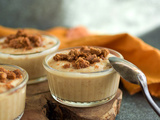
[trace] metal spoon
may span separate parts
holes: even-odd
[[[145,97],[150,105],[156,113],[160,116],[160,109],[157,105],[153,100],[150,94],[148,89],[146,77],[142,71],[137,67],[133,64],[126,60],[116,57],[110,57],[109,60],[113,68],[119,73],[121,77],[130,82],[135,84],[139,84],[141,87]]]

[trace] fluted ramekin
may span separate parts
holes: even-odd
[[[75,48],[70,48],[61,50],[56,52],[53,54],[49,55],[44,59],[43,64],[44,68],[46,69],[47,73],[48,82],[51,94],[55,100],[61,103],[69,106],[80,107],[87,107],[99,105],[107,102],[111,100],[115,95],[119,86],[120,75],[115,71],[112,67],[103,71],[82,73],[80,72],[67,72],[58,70],[53,68],[48,65],[48,61],[53,58],[54,55],[58,53],[62,53],[69,50],[74,49],[79,49],[79,47],[73,47]],[[118,52],[114,50],[110,49],[109,48],[110,53],[116,56],[117,57],[123,58],[123,56]],[[99,47],[97,48],[101,48],[103,47]]]
[[[19,85],[4,92],[0,93],[0,120],[19,120],[22,116],[24,112],[25,105],[26,91],[26,87],[28,79],[28,73],[23,69],[17,66],[4,64],[0,64],[0,67],[2,67],[8,70],[11,70],[12,71],[16,69],[19,69],[22,75],[22,79],[23,79],[21,83]]]

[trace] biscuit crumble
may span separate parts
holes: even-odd
[[[9,47],[17,49],[21,49],[22,48],[26,50],[29,50],[35,47],[41,47],[43,44],[43,39],[41,35],[34,35],[28,34],[24,31],[26,30],[21,30],[23,29],[19,30],[18,30],[16,34],[7,36],[4,42],[5,44],[4,43],[4,48]]]
[[[7,82],[9,80],[13,80],[18,78],[22,78],[22,77],[21,73],[19,69],[13,70],[15,71],[10,71],[5,69],[2,67],[0,67],[0,82]]]
[[[109,50],[107,49],[102,48],[98,48],[92,47],[85,46],[81,47],[78,51],[78,49],[71,49],[68,54],[57,54],[52,58],[56,61],[67,61],[71,62],[72,66],[76,69],[84,68],[88,67],[92,64],[97,63],[95,62],[100,62],[100,59],[105,59],[109,53]],[[65,69],[70,67],[70,65],[64,65],[63,68],[65,68]]]
[[[22,78],[22,75],[19,69],[13,70],[14,71],[7,70],[2,67],[0,67],[0,83],[4,83],[6,84],[2,84],[0,87],[2,86],[9,90],[10,89],[14,87],[12,84],[12,80],[13,81],[17,79]]]

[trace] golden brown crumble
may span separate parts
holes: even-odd
[[[4,42],[5,43],[4,46],[5,49],[7,43],[8,47],[14,48],[17,49],[22,48],[28,50],[33,48],[34,47],[38,47],[42,46],[43,42],[42,36],[40,35],[34,35],[28,34],[24,31],[26,30],[21,30],[23,29],[19,30],[18,30],[16,34],[7,36]]]
[[[8,71],[7,74],[7,78],[10,79],[16,79],[16,74],[12,71]]]
[[[19,69],[17,69],[13,71],[16,75],[16,78],[22,78],[22,77],[21,73]]]
[[[57,61],[63,60],[67,60],[67,55],[65,54],[57,54],[54,56],[54,60]]]
[[[2,67],[0,67],[0,82],[4,83],[8,81],[9,80],[13,80],[17,78],[22,78],[22,77],[21,73],[19,69],[13,70],[15,71],[10,71],[5,69]]]
[[[5,83],[5,79],[7,78],[7,74],[3,72],[0,72],[0,82]]]
[[[74,67],[77,69],[89,67],[90,65],[89,61],[82,59],[84,58],[79,57],[75,62]]]
[[[93,64],[97,62],[100,62],[100,59],[104,59],[109,53],[109,50],[104,48],[98,48],[92,47],[84,46],[79,49],[81,50],[75,49],[71,49],[69,53],[67,54],[57,54],[52,58],[56,61],[67,61],[71,62],[73,67],[77,69],[89,67],[92,63]],[[64,65],[63,68],[68,68],[71,66],[69,65]]]
[[[63,65],[63,67],[64,69],[69,68],[70,68],[70,64],[67,63]]]

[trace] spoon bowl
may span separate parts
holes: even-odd
[[[130,62],[121,58],[115,57],[110,57],[109,60],[112,66],[120,75],[120,76],[129,82],[136,84],[139,84],[141,87],[145,97],[150,105],[157,114],[158,115],[160,116],[160,109],[157,105],[153,100],[149,92],[147,84],[147,80],[145,74],[136,66]]]

